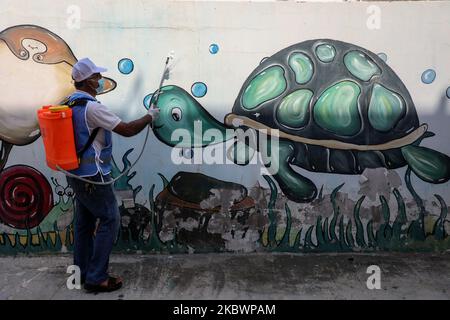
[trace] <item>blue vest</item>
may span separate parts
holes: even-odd
[[[95,150],[92,144],[83,154],[80,159],[79,168],[68,171],[74,174],[83,177],[95,176],[99,171],[104,175],[111,173],[112,139],[112,132],[104,129],[105,137],[105,146],[101,151],[99,157],[99,164],[96,163],[96,159]],[[72,111],[72,118],[74,130],[75,144],[77,153],[81,151],[87,143],[90,135],[92,132],[88,129],[86,114],[86,103],[76,103],[71,107]],[[76,92],[67,98],[66,103],[69,104],[75,100],[81,99],[85,101],[93,101],[98,103],[98,101],[88,94],[84,94],[79,92]]]

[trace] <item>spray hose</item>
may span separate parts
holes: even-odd
[[[56,165],[56,168],[63,173],[68,176],[82,181],[90,184],[97,185],[104,185],[102,186],[110,185],[114,183],[125,175],[135,166],[142,156],[144,152],[150,134],[150,130],[153,129],[153,118],[152,122],[148,125],[144,143],[140,152],[137,159],[118,176],[111,180],[106,182],[98,182],[90,180],[86,178],[81,177],[71,173],[63,169],[58,165]],[[166,60],[164,69],[158,89],[155,94],[156,97],[151,100],[155,101],[151,104],[150,108],[156,107],[161,91],[162,86],[167,75],[169,62],[174,58],[174,53],[175,52],[171,51]]]

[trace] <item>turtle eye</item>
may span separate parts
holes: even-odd
[[[40,54],[38,54],[35,56],[38,61],[42,61],[43,60],[43,56]]]
[[[172,109],[172,118],[176,121],[180,121],[182,117],[182,112],[180,108],[176,107]]]
[[[22,57],[26,57],[27,56],[27,52],[24,50],[20,50],[19,55]]]
[[[64,191],[67,196],[72,197],[74,193],[72,188],[69,186],[64,190]]]
[[[64,193],[64,188],[61,186],[57,186],[55,189],[56,194],[60,196],[62,196]]]

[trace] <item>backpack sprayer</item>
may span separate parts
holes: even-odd
[[[135,162],[123,171],[120,175],[108,182],[96,182],[73,174],[67,171],[79,168],[79,158],[76,151],[73,126],[72,121],[72,111],[69,106],[65,105],[60,106],[45,106],[38,110],[38,117],[41,134],[44,144],[47,164],[51,169],[62,172],[69,176],[94,185],[109,185],[114,183],[119,179],[126,174],[135,166],[142,156],[147,143],[150,131],[153,127],[153,122],[149,124],[143,146]],[[164,69],[158,89],[154,95],[153,102],[149,108],[156,108],[164,80],[168,78],[170,60],[174,59],[174,51],[171,51],[166,59]],[[89,145],[93,141],[88,141]]]

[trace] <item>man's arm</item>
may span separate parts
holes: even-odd
[[[112,130],[116,133],[122,136],[126,137],[130,137],[135,135],[141,132],[146,126],[152,122],[152,116],[148,114],[136,120],[135,120],[128,123],[122,121]]]

